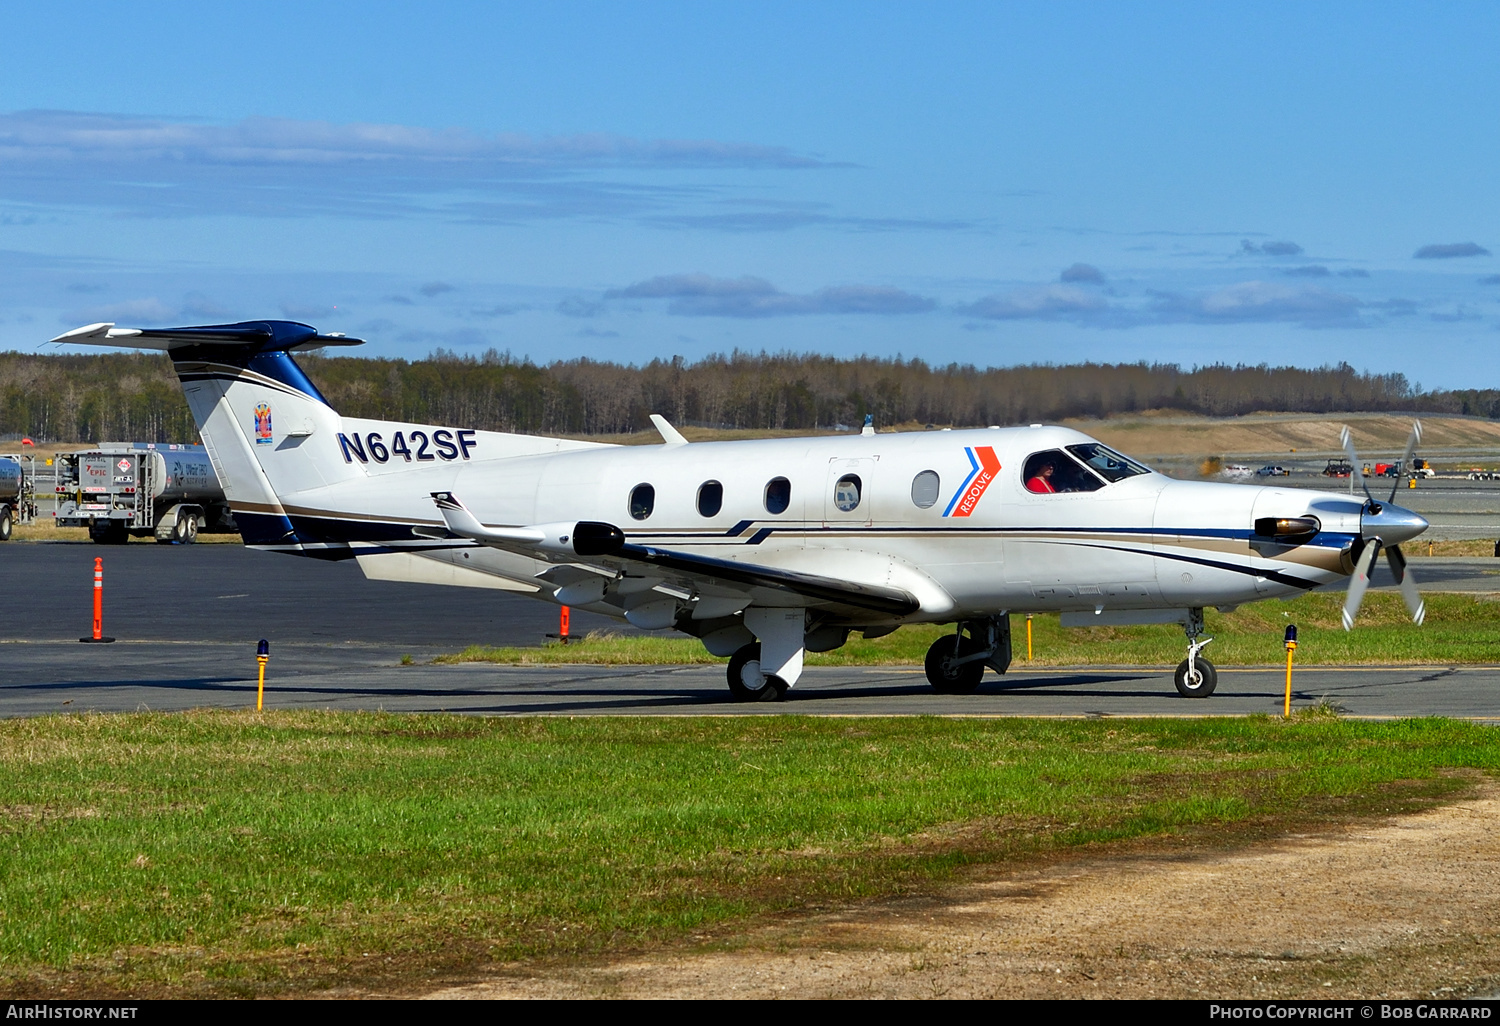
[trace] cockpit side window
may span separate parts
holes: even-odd
[[[1149,468],[1099,443],[1088,443],[1067,446],[1068,451],[1109,482],[1113,483],[1129,477],[1152,473]]]
[[[1029,456],[1024,465],[1022,479],[1028,491],[1041,494],[1072,492],[1089,492],[1102,488],[1105,483],[1061,450],[1049,450]]]

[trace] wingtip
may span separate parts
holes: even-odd
[[[114,322],[98,322],[67,331],[49,340],[50,343],[64,343],[70,341],[107,336],[109,332],[114,326]]]

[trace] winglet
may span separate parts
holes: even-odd
[[[688,444],[688,440],[662,416],[658,414],[651,414],[649,418],[667,445],[679,445]]]

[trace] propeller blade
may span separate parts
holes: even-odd
[[[1392,545],[1385,549],[1387,559],[1396,582],[1399,586],[1403,600],[1415,624],[1421,625],[1425,618],[1425,604],[1419,592],[1414,578],[1408,570],[1406,560],[1398,545]]]
[[[1400,484],[1401,475],[1409,470],[1414,453],[1421,439],[1422,434],[1420,420],[1415,420],[1401,461],[1398,465],[1400,473],[1396,475],[1388,502],[1392,502]]]
[[[1345,631],[1351,630],[1370,583],[1370,571],[1381,548],[1380,540],[1376,539],[1366,544],[1358,559],[1348,587],[1348,592],[1342,613],[1342,621]]]
[[[1358,456],[1354,446],[1349,428],[1345,425],[1341,429],[1340,440],[1351,468],[1351,480],[1366,492],[1367,498],[1371,498],[1368,487],[1365,483]]]

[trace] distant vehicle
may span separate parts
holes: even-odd
[[[14,524],[29,524],[37,513],[33,487],[33,476],[26,465],[32,461],[30,456],[0,456],[0,541],[10,541]]]
[[[1414,478],[1436,478],[1436,472],[1426,459],[1416,458],[1412,462],[1408,475]]]
[[[1476,468],[1467,473],[1467,480],[1484,481],[1495,480],[1497,477],[1496,472],[1483,470]]]
[[[1353,465],[1346,459],[1330,459],[1322,474],[1329,477],[1340,478],[1350,477],[1353,471]]]
[[[1227,478],[1236,478],[1252,476],[1253,472],[1249,466],[1240,464],[1230,464],[1223,467],[1220,472],[1220,476]]]
[[[1267,465],[1260,468],[1255,472],[1257,476],[1267,477],[1276,476],[1290,476],[1290,471],[1284,467],[1277,465]]]
[[[234,521],[207,452],[201,445],[159,445],[147,443],[108,443],[95,449],[57,455],[57,524],[61,527],[87,527],[94,542],[105,544],[124,543],[130,535],[153,535],[159,543],[194,543],[200,529],[235,530]]]

